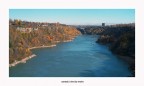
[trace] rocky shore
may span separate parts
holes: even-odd
[[[26,61],[36,56],[37,55],[33,54],[19,61],[15,60],[16,61],[10,64],[9,63],[9,67],[13,67],[17,65],[18,64],[22,63],[26,63]],[[40,48],[46,48],[55,47],[57,45],[55,44],[47,46],[44,45],[42,46],[32,47],[28,49],[30,50]],[[71,38],[71,40],[65,40],[61,42],[68,42],[73,41],[74,38]],[[54,42],[59,43],[61,41],[56,41]]]
[[[30,50],[40,48],[44,48],[53,47],[57,45],[51,45],[47,46],[43,45],[44,46],[40,46],[29,48]]]
[[[36,56],[37,55],[33,54],[32,55],[25,58],[19,61],[14,60],[16,61],[10,64],[9,63],[9,67],[11,67],[15,66],[20,63],[26,63],[26,61]]]

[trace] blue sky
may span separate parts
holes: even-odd
[[[135,21],[135,10],[133,9],[10,9],[9,12],[9,17],[12,19],[19,19],[28,21],[41,22],[51,22],[49,23],[59,22],[65,24],[74,24],[81,25],[90,24],[88,25],[101,24],[103,22],[108,23],[106,24],[111,24],[128,23],[134,23]]]

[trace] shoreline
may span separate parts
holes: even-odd
[[[53,47],[57,45],[52,45],[46,46],[45,45],[41,46],[33,47],[29,48],[30,50],[40,48],[44,48]]]
[[[73,40],[63,40],[65,41],[61,41],[64,42],[71,42]]]
[[[118,55],[118,59],[119,58],[123,60],[129,64],[128,70],[129,69],[131,72],[132,74],[133,75],[128,77],[135,77],[135,59],[132,58],[128,56],[122,56]]]
[[[26,63],[26,61],[36,56],[37,55],[33,54],[19,61],[15,60],[16,61],[12,63],[8,65],[10,66],[8,67],[13,67],[17,65],[18,64],[22,63]],[[45,46],[46,45],[34,47],[28,48],[30,50],[40,48],[46,48],[55,47],[57,45],[55,44],[51,44],[53,45]],[[70,39],[72,40],[66,40],[62,41],[63,42],[69,42],[73,41],[74,38]],[[61,41],[54,41],[57,43],[61,42]]]
[[[10,64],[9,63],[9,67],[13,67],[17,65],[18,64],[22,63],[26,63],[26,61],[36,56],[37,55],[33,54],[19,61],[15,60],[16,61]]]
[[[17,65],[18,64],[22,63],[26,63],[26,61],[36,56],[37,55],[33,54],[19,61],[15,60],[16,61],[12,63],[8,65],[10,66],[8,67],[13,67]],[[52,45],[46,46],[42,45],[44,46],[32,47],[27,49],[33,50],[31,49],[44,48],[53,47],[57,45]]]
[[[135,59],[134,59],[129,56],[125,56],[117,55],[118,58],[122,59],[130,65],[136,64],[135,63]]]

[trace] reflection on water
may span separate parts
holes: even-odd
[[[96,36],[84,35],[80,35],[82,36],[79,36],[71,42],[63,43],[59,43],[56,47],[50,48],[37,49],[33,50],[33,54],[34,52],[37,56],[34,58],[26,62],[28,63],[24,64],[20,64],[14,67],[10,68],[10,74],[11,78],[13,76],[21,77],[19,76],[30,77],[117,77],[130,76],[131,74],[129,70],[128,69],[128,64],[127,64],[120,59],[118,58],[109,51],[107,47],[96,43],[95,42],[97,38]]]

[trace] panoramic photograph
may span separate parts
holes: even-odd
[[[135,77],[135,9],[9,9],[9,77]]]

